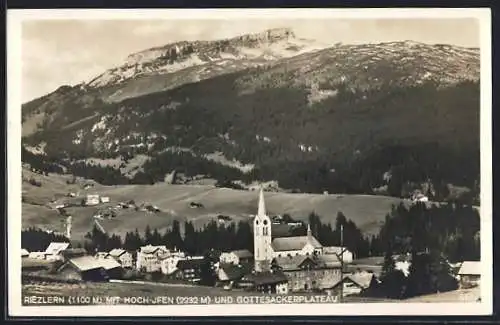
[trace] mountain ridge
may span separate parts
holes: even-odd
[[[357,173],[349,176],[351,188],[361,187],[368,191],[375,186],[384,185],[381,174],[397,167],[388,158],[381,158],[371,149],[392,146],[412,146],[420,162],[413,166],[414,181],[421,181],[430,175],[449,174],[442,181],[464,183],[471,187],[478,171],[474,164],[479,146],[479,51],[475,49],[446,45],[402,41],[353,45],[337,44],[332,47],[261,62],[244,61],[249,65],[220,65],[218,70],[210,71],[211,64],[194,65],[166,74],[139,77],[94,89],[83,87],[63,87],[50,95],[23,105],[23,130],[36,117],[41,117],[40,127],[25,131],[25,145],[36,146],[42,143],[49,156],[78,161],[89,158],[113,159],[120,156],[139,155],[148,157],[135,177],[138,182],[157,182],[174,168],[187,169],[187,174],[230,175],[229,179],[264,180],[280,179],[289,188],[297,187],[317,191],[342,189],[338,176],[310,175],[318,170],[341,170],[354,163],[359,164]],[[218,165],[203,158],[219,152],[224,160],[255,166],[246,176],[233,169],[216,170]],[[375,173],[363,176],[363,169],[368,169],[371,154],[380,162]],[[461,168],[466,170],[466,181],[457,176]],[[454,164],[452,173],[444,170],[446,164]],[[289,180],[294,177],[301,180],[295,184]],[[456,157],[455,162],[445,157]]]

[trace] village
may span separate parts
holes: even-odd
[[[311,228],[307,224],[307,235],[297,236],[271,237],[271,228],[279,223],[267,215],[264,194],[262,188],[259,193],[257,212],[253,220],[253,252],[247,249],[227,251],[201,256],[193,256],[178,249],[168,249],[166,245],[146,245],[135,251],[128,251],[123,248],[116,248],[109,251],[88,251],[80,247],[74,247],[68,242],[53,242],[43,251],[28,252],[25,248],[21,251],[23,283],[42,282],[77,283],[119,281],[125,283],[139,280],[145,283],[175,283],[201,287],[206,285],[217,287],[226,292],[257,292],[263,294],[285,295],[296,293],[313,293],[336,296],[341,298],[359,296],[368,292],[380,282],[384,260],[384,256],[374,256],[366,258],[358,258],[344,246],[323,246],[312,233]],[[461,288],[478,287],[480,281],[479,262],[465,261],[449,265]],[[411,263],[411,255],[393,255],[395,269],[408,276]],[[110,202],[109,198],[96,195],[90,195],[80,204],[89,205],[96,205]],[[119,202],[114,208],[137,208],[134,202]],[[99,214],[94,216],[97,227],[101,217],[113,218],[112,212]],[[67,225],[66,237],[71,238],[71,216],[67,216]],[[139,207],[153,213],[159,209],[152,205]],[[57,209],[64,209],[65,206],[53,206]]]

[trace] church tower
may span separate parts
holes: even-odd
[[[271,241],[271,220],[266,214],[263,188],[260,189],[258,208],[258,212],[254,219],[253,227],[254,241],[254,252],[255,266],[254,268],[256,272],[265,272],[270,270],[272,258]]]

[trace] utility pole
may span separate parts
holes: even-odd
[[[343,243],[343,224],[341,224],[340,227],[340,243],[341,247],[340,262],[341,269],[340,272],[341,276],[340,281],[340,296],[339,300],[341,304],[343,301],[343,294],[344,290],[343,275],[344,268],[343,257],[344,252]]]

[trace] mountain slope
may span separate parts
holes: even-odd
[[[110,103],[109,89],[113,87],[113,93],[123,91],[129,93],[127,80],[93,89],[86,86],[61,89],[46,97],[27,104],[22,108],[25,121],[43,112],[48,113],[40,131],[28,135],[23,141],[32,146],[43,144],[47,156],[73,160],[94,157],[108,159],[141,155],[148,157],[134,181],[139,183],[163,180],[164,174],[174,169],[180,169],[189,174],[205,174],[219,179],[264,180],[277,180],[286,188],[298,188],[304,191],[370,192],[372,188],[384,185],[383,172],[403,173],[404,181],[419,182],[434,178],[441,182],[473,187],[479,173],[479,50],[443,45],[430,45],[410,42],[358,45],[342,45],[272,61],[260,66],[214,76],[188,83],[190,73],[204,65],[195,65],[173,72],[172,78],[163,77],[168,83],[177,78],[184,80],[177,87]],[[220,152],[226,159],[256,166],[249,173],[207,162],[204,156]],[[397,164],[388,157],[378,154],[387,148],[407,153]],[[135,83],[143,77],[137,75],[129,81]],[[171,53],[171,47],[157,51]],[[153,54],[153,61],[164,54]],[[136,56],[132,59],[139,62],[144,58]],[[407,165],[413,166],[411,170],[402,168]]]

